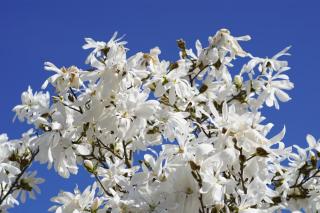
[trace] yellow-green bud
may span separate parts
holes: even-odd
[[[237,88],[241,88],[243,80],[243,78],[239,75],[235,75],[234,78],[234,84],[235,84]]]

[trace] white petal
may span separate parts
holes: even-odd
[[[84,145],[80,144],[79,145],[75,145],[76,147],[77,152],[82,155],[89,155],[91,153],[91,149],[90,151],[89,146]]]
[[[284,126],[281,132],[276,135],[269,140],[273,142],[275,142],[273,143],[280,142],[282,140],[286,132],[286,130],[285,126]]]
[[[306,139],[308,143],[310,148],[313,147],[317,146],[316,145],[316,139],[314,138],[315,137],[309,134],[306,136]]]
[[[283,102],[287,102],[287,101],[291,100],[291,99],[288,94],[279,89],[278,88],[275,92],[275,93],[279,100]]]
[[[176,100],[176,96],[174,87],[172,86],[169,91],[169,102],[172,106],[174,104]]]

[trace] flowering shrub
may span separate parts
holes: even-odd
[[[203,47],[199,40],[195,44],[196,51],[190,49],[182,39],[178,40],[179,60],[172,62],[159,59],[160,50],[157,46],[146,53],[139,52],[128,58],[126,44],[116,33],[108,42],[98,42],[88,38],[83,48],[92,50],[85,62],[92,68],[84,70],[74,66],[60,68],[49,62],[45,62],[45,69],[54,73],[43,83],[43,91],[50,84],[56,92],[52,97],[48,92],[33,92],[30,87],[21,95],[22,103],[13,108],[17,118],[35,127],[23,134],[21,139],[11,140],[4,133],[0,137],[0,211],[4,212],[26,200],[26,195],[33,199],[40,190],[37,185],[45,181],[27,170],[34,161],[46,164],[64,178],[77,173],[79,166],[84,166],[93,179],[93,184],[81,192],[77,188],[72,192],[61,192],[51,200],[56,204],[48,210],[59,213],[106,212],[182,212],[190,213],[225,212],[270,212],[285,209],[296,211],[316,212],[320,210],[320,169],[319,165],[320,151],[320,142],[310,135],[306,138],[309,146],[305,149],[298,146],[286,147],[282,140],[285,134],[285,128],[272,138],[268,134],[274,124],[265,122],[261,110],[264,106],[279,108],[279,103],[291,100],[287,92],[293,88],[288,76],[288,63],[282,59],[287,53],[289,46],[271,58],[256,57],[241,48],[239,42],[251,40],[249,36],[233,37],[227,29],[221,29],[214,36],[210,36],[208,46]],[[236,71],[230,71],[233,61],[239,57],[247,59],[246,63]]]

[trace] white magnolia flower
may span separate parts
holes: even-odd
[[[52,206],[49,210],[49,211],[53,211],[57,213],[84,213],[88,211],[92,205],[95,210],[97,205],[95,198],[95,194],[97,186],[95,182],[92,186],[93,187],[89,186],[81,193],[81,192],[78,188],[78,187],[75,188],[73,193],[61,191],[58,195],[58,196],[52,198],[51,201],[57,203],[58,203],[58,205]]]
[[[194,93],[194,89],[190,85],[189,81],[186,78],[188,70],[189,70],[190,64],[186,63],[182,59],[176,63],[176,68],[172,69],[169,69],[170,67],[168,62],[164,61],[158,64],[154,71],[152,80],[148,83],[155,85],[155,93],[154,93],[156,97],[162,97],[165,93],[171,105],[175,104],[178,98],[184,101],[188,100],[192,97]]]
[[[173,211],[177,212],[182,213],[189,213],[196,212],[200,207],[200,202],[197,198],[199,197],[199,187],[193,176],[191,175],[191,171],[186,166],[185,168],[181,167],[173,171],[171,175],[168,177],[168,181],[166,182],[167,186],[166,186],[169,193],[173,193],[174,198],[176,203],[177,203],[177,208]]]
[[[30,123],[34,122],[37,118],[43,114],[48,112],[49,111],[49,107],[50,99],[49,92],[44,93],[40,92],[35,92],[34,95],[30,86],[29,86],[27,91],[23,92],[21,96],[21,100],[22,104],[16,106],[12,109],[16,114],[20,121],[24,121],[24,119],[27,119],[29,123]]]
[[[235,37],[231,36],[230,31],[226,29],[222,29],[218,31],[214,37],[210,37],[209,39],[209,43],[214,46],[216,46],[219,48],[221,48],[230,52],[232,58],[234,58],[236,56],[244,57],[250,55],[242,49],[238,42],[239,41],[247,41],[251,39],[251,37],[249,36]]]
[[[241,71],[242,73],[245,72],[252,72],[254,68],[258,65],[258,68],[260,72],[264,74],[267,70],[267,69],[271,69],[275,71],[278,71],[282,69],[283,68],[288,67],[288,62],[286,61],[281,61],[277,59],[280,57],[286,55],[290,55],[290,54],[286,52],[292,47],[290,46],[284,49],[272,57],[271,59],[267,58],[252,57],[252,58],[248,63],[244,65]]]
[[[146,128],[148,120],[153,118],[155,114],[159,109],[159,105],[158,101],[154,100],[148,100],[149,92],[148,90],[141,91],[137,88],[131,88],[131,89],[120,92],[115,96],[114,100],[112,100],[115,105],[114,111],[109,111],[102,119],[102,125],[104,125],[109,129],[115,132],[119,138],[127,140],[138,134],[138,133]]]
[[[261,97],[266,100],[266,105],[270,107],[274,105],[276,109],[279,109],[279,105],[277,99],[278,99],[282,102],[286,102],[290,100],[292,100],[291,99],[287,93],[282,90],[290,90],[294,87],[293,83],[290,82],[288,76],[280,73],[283,73],[280,71],[273,76],[268,77],[268,81],[266,81],[263,87],[263,91],[260,97]]]
[[[20,186],[22,189],[20,193],[20,198],[23,204],[24,202],[25,204],[26,198],[27,193],[31,199],[35,199],[35,192],[39,194],[41,193],[40,188],[36,185],[43,183],[45,179],[41,178],[37,178],[35,177],[37,173],[38,172],[34,171],[31,173],[26,173],[20,181]]]
[[[115,162],[112,162],[109,160],[106,162],[108,166],[108,169],[107,169],[100,167],[97,170],[97,175],[101,177],[102,177],[101,181],[106,188],[113,188],[111,187],[117,184],[120,186],[126,186],[128,183],[128,181],[126,177],[124,177],[124,174],[128,175],[126,176],[131,176],[132,172],[132,170],[126,168],[126,166],[124,162],[117,159],[116,158]]]
[[[107,43],[105,42],[97,42],[90,38],[86,38],[85,41],[88,43],[84,45],[83,46],[84,49],[93,49],[93,50],[89,55],[86,60],[86,63],[100,70],[104,70],[104,68],[111,68],[111,67],[120,65],[120,67],[123,67],[126,60],[126,53],[127,49],[123,46],[128,42],[122,41],[121,42],[122,37],[118,38],[116,38],[117,36],[117,32],[115,32],[112,37]]]
[[[169,141],[174,141],[174,139],[179,137],[184,138],[186,138],[189,132],[189,125],[187,121],[184,119],[189,115],[188,113],[180,112],[173,112],[162,110],[159,115],[161,123],[162,123],[163,133],[165,137],[169,139]]]
[[[56,72],[53,76],[49,77],[43,84],[41,88],[44,89],[47,87],[48,83],[50,83],[56,88],[57,92],[64,92],[70,88],[68,87],[72,87],[78,89],[81,85],[82,87],[83,83],[80,77],[81,74],[85,73],[85,72],[78,69],[77,67],[73,66],[66,68],[67,67],[58,68],[53,64],[50,62],[45,62],[45,70]]]

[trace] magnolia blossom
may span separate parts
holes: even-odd
[[[38,172],[34,171],[31,173],[26,173],[22,179],[20,181],[21,187],[25,190],[20,191],[21,193],[21,200],[23,204],[26,200],[27,193],[31,199],[35,199],[35,192],[39,194],[40,194],[41,190],[40,189],[37,185],[43,183],[45,179],[41,178],[37,178],[35,177],[37,173]]]
[[[96,184],[93,184],[92,189],[90,185],[81,193],[77,186],[76,189],[75,187],[74,193],[68,192],[60,192],[58,196],[51,199],[54,202],[61,204],[61,206],[54,206],[49,209],[49,211],[61,212],[70,213],[85,213],[85,212],[93,210],[94,211],[98,209],[100,201],[96,199],[94,199],[95,193],[97,187]]]
[[[50,95],[49,97],[49,92],[44,93],[42,92],[35,92],[34,95],[30,86],[29,86],[27,91],[26,91],[22,93],[21,98],[22,104],[14,107],[13,110],[16,114],[20,121],[24,121],[24,119],[28,119],[28,123],[32,123],[33,122],[39,117],[43,114],[48,112],[49,105],[49,101]]]
[[[183,213],[232,212],[246,213],[255,212],[273,212],[288,209],[293,212],[320,212],[320,141],[310,134],[306,136],[307,147],[303,148],[297,145],[287,146],[283,143],[286,127],[276,135],[270,135],[273,125],[263,114],[262,107],[267,106],[279,109],[280,103],[290,101],[289,91],[295,86],[289,79],[289,64],[283,58],[288,55],[289,46],[270,58],[254,56],[240,46],[241,42],[251,40],[250,36],[234,37],[228,29],[221,29],[208,38],[208,46],[203,45],[198,39],[195,43],[196,52],[181,39],[177,40],[179,58],[175,61],[167,61],[160,58],[161,49],[157,46],[145,53],[141,52],[128,56],[127,43],[115,33],[109,41],[96,41],[88,37],[83,48],[91,50],[85,62],[91,67],[86,70],[72,66],[59,68],[52,63],[45,62],[45,70],[52,71],[53,75],[43,82],[42,90],[51,85],[55,89],[51,97],[47,91],[33,92],[31,88],[21,94],[21,103],[13,108],[18,119],[34,126],[19,139],[9,140],[6,134],[0,134],[0,211],[5,212],[30,196],[33,200],[40,191],[39,186],[44,180],[31,171],[33,162],[46,164],[64,178],[77,174],[80,166],[84,167],[93,181],[82,192],[77,186],[73,192],[62,191],[50,200],[56,203],[49,210],[58,213],[92,213],[159,212],[164,213],[179,212]],[[230,72],[234,60],[243,57],[244,65]]]

